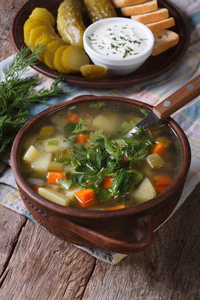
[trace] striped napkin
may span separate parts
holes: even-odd
[[[200,74],[200,1],[190,0],[174,0],[173,2],[179,7],[187,18],[191,32],[191,37],[189,49],[183,59],[175,67],[165,74],[150,81],[133,86],[129,86],[125,88],[113,89],[103,89],[83,88],[66,84],[62,84],[67,93],[60,98],[53,97],[48,100],[46,104],[30,105],[30,115],[33,116],[47,108],[60,102],[69,100],[77,96],[88,94],[100,96],[123,96],[149,103],[154,106],[180,88],[190,80]],[[185,132],[189,140],[192,152],[192,160],[190,170],[188,175],[186,181],[182,195],[173,213],[179,208],[200,181],[200,97],[197,97],[185,107],[174,114],[173,117],[179,124]],[[0,162],[0,203],[4,206],[13,210],[35,221],[24,205],[18,190],[10,167],[9,166],[9,161]],[[86,251],[95,257],[110,264],[116,264],[127,255],[96,249],[90,249],[76,246]],[[13,60],[13,55],[0,63],[0,78],[3,79],[3,67]],[[41,87],[47,87],[52,83],[51,79],[42,77]],[[40,78],[42,76],[36,73],[33,69],[29,69],[27,75],[37,74]]]

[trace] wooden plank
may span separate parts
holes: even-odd
[[[10,55],[16,52],[11,42],[11,28],[12,22],[17,12],[22,5],[28,1],[24,0],[19,0],[17,1],[8,0],[4,1],[0,1],[0,50],[1,48],[0,55],[0,61],[4,59]]]
[[[18,238],[19,233],[24,224],[27,218],[14,212],[8,209],[7,209],[0,205],[0,283],[2,279],[3,281],[3,273],[9,259],[12,254],[13,248],[14,248]]]
[[[96,300],[147,300],[192,299],[200,299],[200,288],[199,284],[200,280],[200,237],[199,233],[200,223],[199,213],[200,209],[199,195],[200,191],[200,183],[187,201],[173,217],[163,226],[156,232],[153,243],[143,252],[129,256],[115,266],[111,266],[98,260],[83,297],[83,300],[95,299]]]
[[[1,287],[1,299],[31,300],[40,299],[68,299],[81,299],[90,276],[93,271],[96,260],[87,253],[64,241],[57,238],[30,220],[28,220],[20,235],[18,242],[7,267],[6,276]]]

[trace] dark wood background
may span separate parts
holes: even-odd
[[[34,300],[38,299],[47,300],[57,299],[112,300],[132,300],[181,299],[196,300],[200,299],[200,236],[199,232],[200,224],[200,183],[187,200],[168,222],[156,232],[153,243],[144,251],[135,255],[128,256],[117,265],[113,266],[98,260],[74,246],[55,237],[25,217],[14,212],[0,205],[0,300]],[[18,10],[25,1],[0,0],[0,61],[4,59],[15,52],[11,42],[10,30],[12,21]]]

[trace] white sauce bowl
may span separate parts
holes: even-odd
[[[140,67],[152,53],[154,42],[154,37],[150,29],[142,23],[128,18],[118,17],[114,18],[109,18],[98,21],[92,24],[85,30],[83,38],[84,49],[94,64],[105,67],[110,74],[117,75],[125,75],[131,73]]]

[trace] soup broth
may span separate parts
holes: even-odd
[[[47,116],[25,138],[21,147],[20,170],[25,180],[38,194],[47,199],[61,205],[86,209],[99,210],[120,209],[147,201],[155,197],[164,191],[178,175],[182,159],[182,154],[179,140],[173,131],[167,123],[160,122],[145,131],[141,128],[130,138],[126,138],[126,132],[133,128],[148,112],[134,105],[118,102],[107,101],[105,102],[86,102],[60,110]]]

